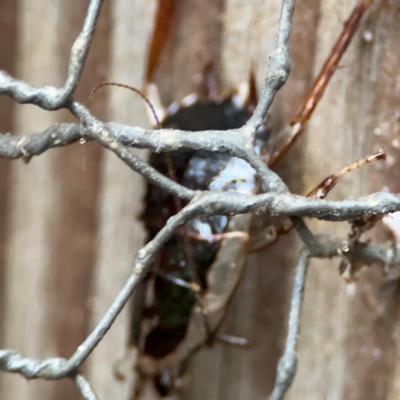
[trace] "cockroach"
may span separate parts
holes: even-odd
[[[244,339],[231,337],[219,331],[231,299],[241,279],[250,247],[251,215],[240,215],[235,217],[217,216],[192,220],[165,244],[135,296],[132,329],[132,343],[138,350],[136,369],[139,377],[134,398],[139,400],[143,392],[151,390],[155,398],[178,398],[180,391],[182,374],[192,355],[203,346],[209,346],[218,341],[239,345],[247,345]],[[192,131],[201,130],[222,130],[240,128],[250,117],[256,96],[254,83],[249,79],[229,96],[219,97],[209,88],[206,98],[193,93],[165,110],[161,103],[156,86],[152,84],[147,85],[146,94],[152,110],[150,114],[154,126]],[[230,190],[254,194],[258,189],[256,173],[245,161],[225,155],[202,151],[176,151],[167,155],[153,153],[150,157],[150,165],[193,190]],[[354,9],[314,84],[300,112],[284,130],[283,138],[275,149],[266,151],[269,133],[265,127],[261,127],[255,140],[255,151],[259,152],[272,169],[278,164],[302,132],[357,29],[362,16],[372,1],[360,0]],[[148,185],[144,212],[142,217],[150,240],[183,205],[180,201],[157,187]],[[384,151],[380,151],[331,175],[309,192],[310,197],[324,198],[336,184],[340,178],[352,170],[372,161],[384,159]],[[284,223],[280,228],[268,227],[261,247],[272,243],[290,230],[290,224]],[[157,57],[152,50],[150,68],[154,70]]]
[[[211,344],[215,341],[241,341],[219,333],[219,328],[226,314],[228,305],[243,273],[246,261],[251,215],[239,215],[234,217],[216,216],[190,221],[181,232],[177,232],[165,245],[152,266],[151,271],[143,283],[143,290],[136,332],[135,343],[139,350],[137,368],[140,376],[151,379],[161,395],[172,395],[177,389],[177,382],[189,357],[202,346]],[[190,188],[197,190],[228,190],[254,194],[257,189],[256,173],[245,161],[227,155],[201,151],[171,152],[167,158],[162,154],[152,154],[150,158],[151,165],[167,175],[172,168],[175,179]],[[242,126],[251,116],[249,108],[250,88],[243,86],[231,96],[219,99],[199,98],[195,95],[186,96],[180,103],[170,106],[160,122],[161,127],[182,129],[191,131],[216,129],[221,130],[233,129]],[[149,184],[143,218],[150,240],[155,236],[170,216],[176,213],[181,205],[169,194]],[[150,101],[155,104],[160,103],[154,96],[158,89],[150,85]],[[258,132],[257,145],[260,151],[264,130]]]

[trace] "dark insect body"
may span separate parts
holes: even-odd
[[[183,367],[189,356],[200,347],[213,341],[224,318],[229,301],[238,283],[245,264],[245,256],[230,258],[237,253],[246,254],[250,216],[239,216],[232,218],[223,216],[212,217],[192,220],[179,232],[175,233],[164,246],[142,286],[141,301],[135,301],[139,305],[136,316],[134,343],[140,350],[138,369],[145,377],[153,376],[155,386],[161,395],[166,395],[174,390],[174,376],[180,376],[179,368]],[[175,151],[168,155],[153,153],[150,158],[150,164],[167,176],[172,166],[174,179],[193,190],[235,191],[245,193],[255,193],[257,184],[255,171],[244,161],[227,155],[203,151]],[[192,97],[187,97],[179,107],[173,105],[161,123],[161,127],[191,131],[206,130],[227,130],[241,127],[251,116],[245,102],[234,96],[219,100],[198,100]],[[148,240],[152,240],[171,216],[176,214],[183,205],[167,192],[148,184],[145,209],[142,217],[148,233]],[[266,133],[260,130],[259,137]]]

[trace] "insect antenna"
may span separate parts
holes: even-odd
[[[90,94],[88,98],[88,101],[92,100],[92,99],[97,91],[101,88],[107,86],[114,86],[124,88],[132,91],[139,95],[146,103],[149,107],[152,113],[157,124],[157,126],[161,126],[160,120],[159,119],[156,113],[155,109],[153,105],[143,92],[136,88],[132,86],[115,82],[102,82],[93,89]]]
[[[92,99],[97,91],[101,88],[107,86],[114,86],[124,88],[132,91],[139,95],[146,103],[151,111],[157,124],[156,128],[162,128],[161,122],[156,113],[155,108],[151,102],[143,92],[132,86],[115,82],[103,82],[96,86],[89,95],[88,102]],[[190,284],[196,295],[198,303],[201,303],[198,293],[200,286],[200,280],[196,270],[188,236],[185,233],[183,236],[185,251],[188,258],[188,263],[192,279],[192,283]],[[164,153],[164,160],[167,168],[167,172],[170,179],[176,182],[177,178],[175,172],[172,159],[169,153]],[[176,212],[179,212],[183,207],[182,203],[180,198],[174,196]]]
[[[161,128],[161,122],[157,115],[155,108],[151,102],[143,92],[136,88],[132,86],[115,82],[105,82],[101,83],[93,89],[89,96],[88,101],[92,99],[97,91],[101,88],[107,86],[114,86],[124,88],[132,91],[139,95],[146,103],[151,111],[155,120],[157,125],[156,128]],[[172,159],[168,153],[164,153],[165,161],[170,179],[176,182],[177,181],[174,170],[173,165]],[[178,212],[182,209],[182,204],[179,198],[174,197],[175,204]]]

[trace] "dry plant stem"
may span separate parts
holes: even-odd
[[[42,361],[22,357],[16,350],[0,350],[0,370],[4,370],[9,372],[18,373],[29,379],[35,379],[39,378],[55,380],[68,376],[76,370],[90,354],[107,332],[126,303],[141,277],[144,265],[137,263],[129,278],[111,306],[93,331],[77,349],[70,359],[54,358],[50,358]]]
[[[175,150],[202,150],[215,151],[244,159],[248,161],[258,170],[260,175],[268,175],[265,180],[271,188],[271,179],[275,180],[273,186],[278,192],[286,192],[286,187],[274,173],[268,170],[262,162],[250,152],[246,152],[243,148],[245,144],[240,130],[228,131],[221,131],[189,132],[165,129],[157,130],[149,130],[113,123],[105,124],[117,141],[118,145],[112,143],[110,138],[107,146],[115,146],[115,151],[120,153],[119,146],[146,148],[160,152],[169,152]],[[64,146],[75,142],[85,135],[85,128],[75,124],[59,124],[50,127],[42,132],[22,137],[7,135],[0,136],[0,157],[14,159],[28,156],[39,155],[51,148]],[[378,153],[374,154],[347,166],[337,173],[326,178],[309,193],[306,197],[312,197],[321,189],[325,195],[319,198],[325,197],[341,177],[355,169],[374,161],[384,160],[385,156],[383,148]],[[126,159],[126,164],[135,169],[136,158]],[[190,199],[194,194],[189,192],[184,198]],[[327,187],[326,182],[334,178],[334,182]],[[96,134],[89,134],[96,140]]]
[[[332,201],[312,199],[288,193],[268,193],[253,195],[248,195],[227,192],[215,193],[210,192],[201,197],[204,203],[197,205],[201,208],[209,207],[212,203],[216,204],[215,212],[237,213],[254,212],[269,212],[276,215],[312,217],[334,221],[344,221],[359,218],[365,213],[379,215],[400,210],[400,196],[389,193],[376,193],[362,199],[338,201]],[[107,137],[108,131],[103,134],[102,123],[98,129],[94,124],[90,135],[105,146],[113,151],[128,165],[135,170],[148,165],[141,161],[140,168],[135,167],[137,160],[131,156],[131,151],[120,142],[127,144],[132,139],[136,147],[147,147],[154,150],[158,147],[162,151],[170,151],[176,149],[213,150],[213,144],[206,140],[202,143],[202,135],[190,134],[188,139],[182,131],[163,130],[150,132],[139,128],[126,127],[118,124],[108,124],[117,135]],[[83,128],[73,124],[62,124],[54,126],[43,132],[24,137],[23,144],[24,150],[30,154],[40,154],[50,148],[67,144],[79,140],[82,134]],[[22,138],[4,135],[0,137],[0,156],[8,158],[19,158],[25,156],[19,144]],[[194,192],[180,186],[161,175],[164,179],[161,183],[166,190],[184,199],[192,200],[194,196]],[[231,140],[225,146],[232,144],[230,151],[226,149],[228,154],[237,156],[244,155],[242,151],[237,149],[241,141],[235,142],[231,133]],[[151,181],[156,181],[158,176],[151,167],[142,174]],[[220,132],[219,139],[216,132],[209,133],[216,141],[216,147],[224,141],[220,137],[227,132]],[[172,145],[169,137],[174,139]],[[124,135],[118,135],[122,130]],[[99,134],[96,129],[101,130]]]
[[[76,374],[72,379],[74,380],[82,396],[85,400],[98,400],[98,398],[91,387],[87,380],[80,374]]]
[[[297,216],[291,216],[290,221],[291,219],[292,225],[297,232],[300,238],[306,246],[310,252],[316,255],[319,254],[324,254],[324,250],[320,243],[315,236],[310,230],[306,224],[303,219]]]
[[[0,93],[8,95],[21,104],[34,104],[46,110],[56,110],[65,107],[73,94],[79,82],[90,47],[101,8],[103,0],[91,0],[88,9],[82,29],[80,33],[72,46],[68,66],[68,73],[66,81],[62,88],[49,87],[35,88],[23,82],[13,78],[5,72],[0,70]]]
[[[283,147],[274,153],[269,163],[269,168],[274,168],[285,156],[294,143],[304,130],[305,124],[310,118],[316,106],[322,97],[331,78],[336,70],[341,59],[351,41],[358,29],[361,19],[365,12],[371,4],[373,0],[360,0],[353,10],[352,14],[346,22],[340,35],[328,58],[325,62],[300,112],[291,123],[291,132],[289,137]]]
[[[50,149],[58,147],[62,147],[73,143],[77,141],[81,138],[84,131],[81,125],[64,123],[62,124],[56,124],[51,126],[44,131],[21,137],[22,136],[11,136],[10,134],[0,135],[0,157],[11,159],[16,159],[24,157],[28,154],[30,156],[38,156]]]
[[[256,108],[252,116],[245,126],[252,128],[249,132],[249,139],[253,141],[256,130],[263,122],[275,96],[278,91],[286,82],[290,73],[291,63],[288,48],[288,44],[291,28],[291,21],[295,5],[295,0],[283,0],[277,35],[274,48],[268,63],[265,84]]]
[[[190,200],[195,196],[193,192],[178,185],[162,175],[158,174],[144,162],[138,161],[126,147],[120,143],[133,141],[136,146],[169,151],[176,149],[194,149],[217,150],[223,150],[232,155],[246,158],[247,156],[240,148],[240,139],[236,142],[235,135],[230,134],[230,142],[223,144],[221,137],[227,132],[211,132],[210,136],[215,139],[215,144],[205,139],[203,143],[201,134],[185,135],[184,132],[167,130],[154,131],[148,136],[148,131],[138,128],[130,128],[115,124],[108,124],[119,133],[124,132],[116,138],[107,131],[101,123],[96,121],[84,107],[78,104],[77,108],[83,119],[93,126],[89,135],[114,152],[127,164],[133,169],[143,174],[146,178],[182,198]],[[378,215],[398,210],[399,200],[397,196],[387,193],[375,194],[366,199],[340,202],[326,202],[289,194],[281,194],[277,195],[272,193],[249,196],[229,193],[209,193],[210,202],[213,197],[228,203],[234,201],[226,210],[226,213],[258,211],[269,211],[276,215],[299,215],[331,220],[348,220],[360,217],[363,212],[372,213]],[[21,151],[20,139],[9,136],[0,136],[0,155],[12,158],[23,157],[24,151],[33,154],[39,154],[49,148],[77,140],[82,134],[78,126],[63,124],[49,128],[46,132],[25,137],[23,144],[25,150]],[[268,183],[269,175],[262,178]],[[240,207],[234,206],[235,202],[240,203]],[[161,183],[157,181],[161,175]],[[217,148],[220,143],[222,148]],[[373,199],[378,202],[372,203]],[[222,202],[220,207],[223,211]],[[127,131],[133,134],[128,135]],[[174,139],[171,145],[171,138]]]
[[[269,399],[272,400],[281,400],[292,383],[296,372],[297,364],[297,346],[300,329],[301,310],[304,296],[305,285],[309,260],[309,254],[308,250],[302,250],[296,269],[292,292],[288,326],[288,330],[284,352],[278,364],[277,373],[274,389]]]
[[[180,214],[173,217],[154,239],[150,242],[139,252],[132,272],[123,288],[116,298],[111,306],[92,333],[88,337],[78,348],[72,357],[68,360],[57,358],[38,360],[23,357],[15,350],[0,350],[0,370],[18,373],[29,379],[41,378],[46,379],[60,379],[69,375],[75,371],[89,355],[105,335],[126,303],[146,268],[159,250],[175,231],[178,227],[183,225],[185,220],[183,210]],[[396,253],[394,257],[384,246],[376,244],[358,244],[345,255],[355,261],[359,260],[367,264],[376,263],[383,265],[391,264],[400,266],[400,254]],[[310,257],[319,257],[330,258],[338,255],[337,250],[341,243],[339,239],[325,235],[315,237],[318,243],[318,248],[314,249],[315,253],[311,252]]]
[[[85,124],[85,128],[74,124],[65,124],[55,125],[42,132],[22,137],[17,137],[9,135],[0,135],[0,157],[15,159],[35,155],[39,155],[51,148],[64,146],[77,141],[82,137],[99,142],[103,146],[112,151],[133,170],[141,174],[152,183],[159,186],[182,199],[189,200],[193,197],[194,192],[165,177],[130,152],[129,147],[147,148],[156,152],[170,152],[174,150],[205,150],[227,154],[246,160],[263,178],[263,191],[278,192],[287,192],[287,187],[277,175],[266,167],[262,160],[255,156],[251,148],[247,151],[246,146],[247,141],[243,134],[244,128],[227,131],[207,131],[191,132],[167,129],[150,130],[113,123],[104,124],[94,118],[82,104],[74,101],[70,106],[72,112]]]
[[[107,332],[126,303],[149,264],[155,255],[172,235],[176,229],[184,224],[181,217],[182,212],[170,219],[166,225],[152,241],[139,251],[133,269],[124,286],[106,313],[93,331],[79,347],[70,359],[66,360],[61,358],[47,359],[43,361],[39,361],[21,357],[17,351],[13,350],[0,350],[0,370],[5,370],[10,372],[19,373],[29,379],[41,378],[46,379],[60,379],[69,375],[75,371],[91,353]]]
[[[101,144],[104,147],[110,150],[114,153],[127,165],[133,170],[139,173],[151,183],[160,187],[178,197],[182,199],[189,200],[193,198],[195,192],[178,184],[172,180],[167,178],[131,152],[129,148],[121,144],[117,138],[107,127],[107,126],[95,118],[83,105],[76,101],[72,101],[70,107],[71,112],[82,121],[86,129],[84,135]]]

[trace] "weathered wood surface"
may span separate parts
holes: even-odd
[[[17,348],[24,354],[34,357],[48,357],[58,352],[57,341],[53,332],[57,325],[52,325],[53,304],[57,302],[52,284],[55,268],[54,251],[56,247],[56,236],[61,200],[57,165],[58,155],[53,151],[33,160],[28,167],[20,162],[11,164],[9,168],[7,191],[8,209],[3,210],[7,224],[7,234],[4,258],[4,314],[2,322],[3,340],[2,347]],[[26,2],[22,1],[15,10],[16,32],[18,38],[16,42],[14,74],[36,85],[54,84],[59,85],[62,81],[62,71],[59,67],[59,57],[54,55],[58,47],[57,24],[60,20],[61,3],[48,1]],[[15,107],[11,122],[11,132],[21,135],[42,129],[60,119],[60,113],[48,113],[31,106]],[[54,384],[47,385],[43,382],[28,383],[16,376],[2,375],[2,398],[8,399],[15,398],[31,399],[50,396]],[[82,310],[78,309],[78,319],[82,314]],[[45,15],[43,9],[49,10]]]
[[[18,348],[23,355],[32,357],[69,356],[83,340],[111,302],[128,275],[134,255],[140,246],[142,229],[135,219],[140,209],[142,180],[92,142],[51,151],[25,165],[20,160],[15,162],[1,160],[1,208],[1,277],[0,303],[1,315],[0,330],[1,348]],[[16,76],[36,85],[60,85],[64,82],[70,47],[80,31],[89,1],[53,2],[25,2],[1,1],[0,6],[6,40],[2,40],[1,67]],[[148,36],[155,3],[147,2],[140,14],[137,2],[126,1],[117,3],[105,2],[77,95],[84,103],[95,85],[107,79],[121,80],[139,86],[143,80],[146,44],[141,35]],[[127,344],[129,310],[127,309],[107,338],[93,355],[84,372],[94,383],[100,398],[126,398],[131,385],[119,382],[112,376],[112,366],[123,354]],[[17,376],[0,374],[0,398],[5,400],[51,398],[68,399],[80,396],[70,380],[58,382],[27,381]],[[37,131],[57,121],[75,121],[66,113],[48,113],[31,106],[14,106],[10,99],[2,98],[1,132],[19,135]],[[143,104],[133,96],[119,91],[109,96],[107,92],[98,95],[88,106],[100,118],[142,125],[146,124]],[[115,22],[125,18],[125,24]],[[102,364],[98,359],[108,359]]]
[[[111,302],[128,273],[134,253],[140,245],[143,232],[136,221],[144,183],[110,154],[106,154],[93,144],[78,145],[53,150],[27,164],[0,160],[0,348],[18,348],[24,356],[39,357],[70,355]],[[376,0],[309,125],[305,139],[299,141],[278,170],[293,191],[304,193],[328,174],[384,145],[389,155],[387,163],[372,165],[349,175],[329,196],[333,199],[362,196],[386,187],[393,192],[399,192],[398,143],[399,126],[398,117],[400,91],[398,67],[400,58],[399,5],[393,1]],[[306,399],[397,399],[400,395],[398,296],[397,281],[386,281],[379,267],[362,269],[355,284],[347,284],[337,273],[338,260],[312,263],[308,278],[300,342],[298,374],[288,395],[289,400]],[[252,348],[244,350],[219,346],[201,352],[194,358],[187,381],[189,399],[265,399],[271,391],[277,362],[284,342],[292,269],[300,246],[293,233],[272,248],[250,257],[246,274],[231,307],[223,332],[248,337]],[[279,15],[281,0],[177,0],[170,36],[154,76],[166,105],[197,89],[203,68],[212,61],[217,70],[219,91],[228,90],[247,78],[252,67],[261,89]],[[80,29],[88,1],[0,1],[0,67],[35,85],[63,84],[70,45]],[[157,1],[106,1],[77,96],[84,101],[93,86],[108,78],[141,87],[145,77],[144,70]],[[355,1],[335,0],[298,0],[290,46],[294,66],[288,84],[277,97],[271,117],[276,130],[297,113],[316,72],[327,55]],[[112,363],[122,357],[128,338],[129,312],[128,308],[89,360],[85,371],[101,399],[127,399],[131,381],[119,382],[111,375]],[[0,98],[0,132],[20,135],[39,130],[58,120],[72,119],[64,113],[45,113],[31,106],[15,106],[11,100]],[[133,94],[111,87],[96,97],[89,106],[100,118],[145,126],[144,106]],[[22,377],[0,374],[0,399],[70,399],[79,396],[71,382],[25,382]],[[311,222],[312,229],[345,236],[349,226]],[[382,243],[391,237],[381,224],[369,235]]]
[[[398,304],[398,282],[385,280],[380,268],[366,268],[359,272],[357,281],[350,285],[336,275],[337,261],[320,263],[314,261],[310,270],[306,300],[301,345],[299,355],[301,361],[298,376],[291,392],[291,398],[322,399],[376,399],[399,398],[392,394],[398,377],[394,369],[398,344],[395,336]],[[333,192],[330,198],[339,199],[362,196],[381,190],[385,187],[394,192],[398,192],[398,149],[392,146],[392,140],[397,137],[399,127],[395,117],[399,103],[398,75],[395,70],[400,54],[395,38],[399,36],[398,21],[393,17],[399,13],[399,5],[392,2],[376,2],[365,19],[358,35],[341,63],[344,67],[335,76],[309,127],[303,155],[303,183],[309,188],[315,175],[323,176],[347,163],[384,146],[388,152],[388,161],[363,168],[345,179]],[[335,33],[352,7],[348,2],[327,1],[321,3],[316,66],[321,64],[326,50],[334,40]],[[313,223],[313,227],[319,231],[329,231],[342,235],[347,232],[348,226]],[[388,240],[384,230],[380,224],[369,236],[380,242]]]
[[[144,192],[144,183],[141,177],[131,172],[112,152],[106,152],[103,157],[101,169],[101,181],[99,195],[99,227],[97,239],[97,253],[91,294],[92,310],[91,326],[94,327],[104,314],[126,280],[135,255],[143,244],[144,234],[142,226],[137,220],[138,215],[142,208]],[[149,37],[154,17],[155,1],[139,2],[123,1],[110,4],[110,9],[112,26],[109,40],[110,46],[110,62],[107,80],[125,83],[140,88],[145,78],[145,65],[148,43],[143,38]],[[133,373],[126,367],[121,369],[127,376],[126,381],[117,381],[113,373],[116,364],[124,359],[130,338],[129,328],[130,324],[131,306],[129,303],[116,321],[114,325],[88,361],[88,377],[101,399],[128,399],[133,387]],[[149,126],[145,108],[142,99],[133,93],[119,88],[110,88],[107,119],[131,125]],[[144,157],[144,151],[136,150],[135,154]],[[130,22],[120,25],[121,20]],[[132,361],[121,365],[132,365]],[[108,365],[104,364],[104,360],[109,360]]]

